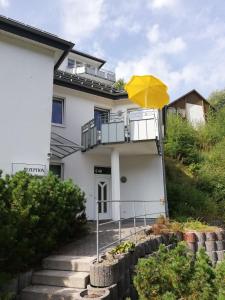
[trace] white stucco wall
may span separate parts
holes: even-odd
[[[121,200],[157,200],[158,204],[152,202],[151,207],[147,206],[147,211],[156,212],[165,212],[164,205],[160,205],[160,199],[164,199],[164,189],[161,157],[157,155],[125,155],[120,157],[120,174],[127,177],[127,183],[121,185]],[[65,122],[64,126],[52,126],[53,131],[79,144],[81,143],[81,126],[92,119],[94,116],[94,107],[98,107],[110,109],[114,112],[134,107],[135,106],[126,100],[116,101],[102,98],[94,95],[90,95],[58,86],[54,86],[54,95],[65,99]],[[111,163],[110,151],[109,147],[105,152],[97,153],[93,150],[87,151],[86,153],[76,152],[63,160],[64,166],[64,179],[72,178],[74,182],[80,186],[85,192],[87,201],[87,208],[86,212],[89,219],[94,219],[96,215],[95,182],[94,166],[101,166],[110,167]],[[122,207],[121,212],[124,217],[130,215],[131,211],[128,207]],[[143,212],[143,207],[140,211]]]
[[[0,101],[1,105],[0,114],[0,137],[1,141],[0,154],[0,169],[7,173],[11,173],[12,163],[16,163],[39,164],[48,165],[47,155],[50,151],[51,110],[52,106],[53,75],[54,61],[53,57],[54,53],[49,50],[45,50],[28,42],[4,37],[1,33],[0,38],[0,64],[1,68],[0,77]]]
[[[147,216],[150,218],[154,218],[163,213],[165,213],[165,205],[159,201],[165,198],[164,192],[163,173],[162,157],[158,155],[138,155],[134,156],[128,155],[130,156],[122,156],[120,159],[120,170],[121,176],[125,176],[127,179],[127,183],[121,183],[120,187],[121,193],[121,199],[124,200],[140,201],[141,202],[135,205],[137,215],[141,215],[145,212],[151,214]],[[121,213],[122,217],[129,217],[133,215],[133,206],[129,203],[121,203]],[[141,201],[153,201],[146,203]]]

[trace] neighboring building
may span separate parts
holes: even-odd
[[[96,219],[98,212],[101,219],[117,219],[121,216],[128,217],[133,213],[133,207],[127,201],[141,201],[136,207],[137,215],[146,210],[149,217],[153,218],[166,213],[166,197],[162,151],[162,118],[157,110],[144,110],[140,109],[129,101],[125,92],[117,92],[112,85],[115,80],[115,73],[105,71],[104,76],[101,68],[105,61],[72,49],[73,44],[50,34],[7,18],[0,17],[0,52],[1,76],[0,80],[1,100],[0,122],[1,144],[0,168],[6,173],[14,173],[19,170],[26,169],[29,173],[42,175],[46,173],[49,168],[63,179],[71,178],[85,191],[87,202],[86,212],[88,219]],[[119,202],[110,203],[103,200],[115,200]],[[97,213],[96,200],[100,201]]]
[[[197,124],[205,123],[207,114],[209,110],[211,105],[210,104],[202,95],[195,90],[192,90],[169,104],[167,107],[167,111],[170,112],[176,113],[185,118],[195,126],[199,125]]]

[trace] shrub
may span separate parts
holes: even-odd
[[[189,284],[189,295],[190,293],[189,300],[194,299],[209,300],[217,299],[217,292],[215,284],[215,272],[211,265],[210,259],[209,258],[204,249],[200,249],[200,250],[197,254],[197,255],[195,263],[194,270],[191,280]]]
[[[180,243],[177,247],[169,252],[166,249],[164,245],[160,245],[160,248],[155,257],[151,257],[147,259],[140,259],[136,268],[136,275],[134,278],[134,285],[139,295],[141,300],[158,299],[177,299],[177,298],[187,294],[188,290],[187,281],[188,283],[191,277],[192,263],[192,259],[189,255],[186,248],[185,244]]]
[[[168,114],[167,123],[167,132],[165,146],[165,154],[170,157],[175,158],[181,161],[186,164],[190,164],[199,160],[199,156],[197,144],[197,132],[187,120],[183,119],[178,115],[172,114]]]
[[[186,167],[176,161],[167,158],[165,161],[166,163],[166,171],[167,193],[170,217],[174,218],[178,220],[184,220],[191,217],[194,218],[199,218],[203,220],[209,221],[213,219],[217,213],[217,209],[214,204],[210,199],[209,194],[199,188],[198,187],[196,179],[195,179]]]
[[[0,270],[6,272],[13,273],[25,270],[39,262],[41,258],[49,253],[63,242],[67,241],[81,231],[84,226],[85,217],[84,213],[85,205],[84,193],[75,185],[69,180],[64,182],[52,174],[42,178],[32,176],[24,172],[19,172],[13,176],[0,177]]]
[[[159,251],[152,257],[143,259],[139,259],[136,269],[136,274],[134,277],[134,285],[141,300],[148,300],[152,299],[157,300],[176,300],[180,299],[193,300],[223,300],[225,295],[225,260],[215,268],[213,268],[209,258],[206,254],[204,249],[201,249],[197,254],[196,260],[194,260],[192,255],[190,255],[185,244],[182,242],[174,249],[170,251],[167,251],[164,245],[161,245]]]
[[[225,298],[225,258],[221,263],[216,266],[216,285],[218,292],[218,300],[224,300]]]

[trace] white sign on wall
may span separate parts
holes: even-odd
[[[16,174],[15,173],[20,171],[24,171],[32,175],[41,176],[45,176],[47,172],[46,165],[39,164],[35,164],[17,163],[12,163],[12,174]]]

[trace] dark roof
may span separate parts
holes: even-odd
[[[101,59],[86,53],[73,49],[69,51],[71,52],[78,55],[85,57],[90,59],[101,63],[100,67],[102,67],[106,62],[105,60]]]
[[[197,90],[194,89],[181,96],[167,105],[168,107],[171,106],[177,102],[180,102],[178,101],[183,100],[183,98],[188,96],[193,93],[197,94],[200,98],[208,104],[211,105]]]
[[[4,16],[0,15],[0,30],[2,30],[16,35],[25,38],[35,41],[42,44],[50,46],[63,51],[63,53],[56,64],[55,67],[56,68],[60,65],[62,61],[68,53],[73,47],[74,43],[68,41],[60,38],[57,36],[47,32],[25,24],[12,19],[8,18]]]
[[[66,72],[58,70],[55,71],[54,80],[54,84],[76,90],[100,96],[114,100],[127,98],[127,94],[126,92],[122,92],[117,90],[111,86],[100,82],[98,81],[88,79],[78,75],[71,74],[67,72]]]

